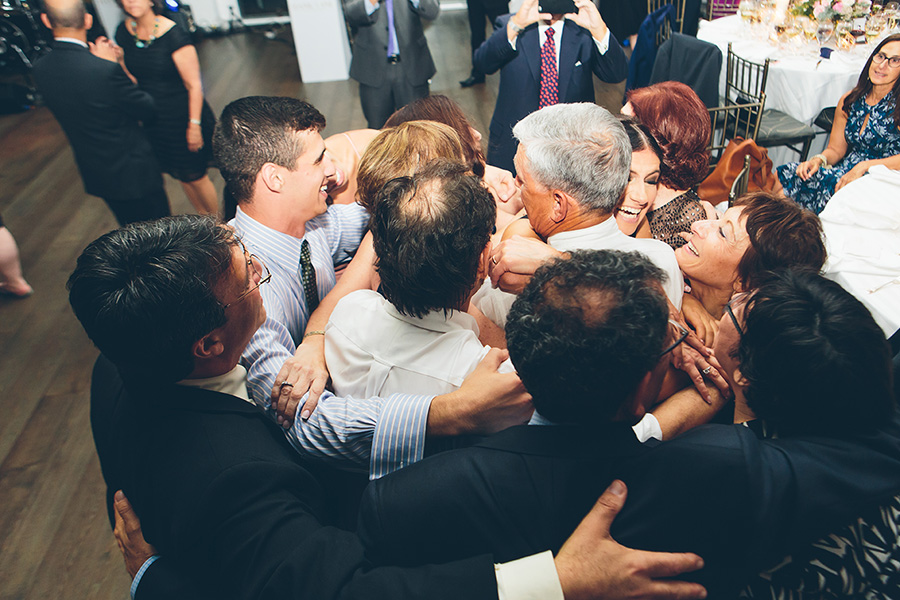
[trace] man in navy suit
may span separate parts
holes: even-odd
[[[518,13],[498,18],[499,29],[475,52],[474,66],[479,72],[491,74],[501,69],[499,93],[491,123],[487,163],[514,172],[513,158],[517,147],[511,129],[518,121],[537,109],[549,104],[579,102],[595,102],[592,73],[603,81],[613,83],[622,81],[627,76],[627,61],[619,43],[610,33],[592,0],[574,0],[578,12],[563,15],[539,13],[538,0],[525,0]]]
[[[47,105],[62,127],[71,143],[86,192],[103,198],[121,226],[136,221],[156,219],[170,214],[162,176],[151,147],[142,130],[141,122],[151,119],[155,113],[153,99],[130,80],[118,63],[114,46],[104,37],[88,46],[87,33],[92,24],[92,16],[86,12],[82,0],[45,0],[42,22],[54,32],[53,51],[36,62],[33,72],[36,83]]]

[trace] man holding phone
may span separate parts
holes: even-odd
[[[537,109],[557,103],[594,102],[592,72],[604,82],[615,83],[622,81],[627,76],[627,61],[619,43],[611,33],[591,0],[526,0],[515,15],[505,15],[498,19],[499,29],[475,52],[474,65],[478,71],[488,74],[501,70],[499,93],[491,123],[487,163],[514,172],[513,159],[517,145],[512,135],[512,127],[520,120]]]

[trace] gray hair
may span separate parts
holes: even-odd
[[[591,103],[553,105],[532,113],[517,123],[512,132],[524,149],[528,171],[534,179],[547,188],[560,190],[573,197],[586,210],[611,213],[627,187],[632,153],[628,137],[621,123],[606,109]]]

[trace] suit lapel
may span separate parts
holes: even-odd
[[[526,61],[534,79],[539,88],[540,85],[540,68],[541,62],[539,36],[540,36],[537,24],[533,24],[528,31],[519,38],[518,43],[522,45],[518,50],[525,55]]]
[[[565,20],[560,46],[558,80],[558,97],[560,102],[565,102],[567,97],[567,90],[572,77],[575,63],[577,59],[579,42],[583,32],[578,26],[568,20]],[[588,65],[581,65],[581,69],[588,68]]]

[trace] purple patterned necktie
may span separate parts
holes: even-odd
[[[546,30],[546,40],[541,48],[541,82],[539,98],[539,108],[554,105],[558,103],[558,73],[556,63],[556,59],[554,35],[554,29],[551,27]]]
[[[385,0],[385,9],[387,13],[388,33],[388,37],[387,56],[389,57],[398,54],[398,50],[395,43],[396,35],[395,31],[393,7],[393,0]]]

